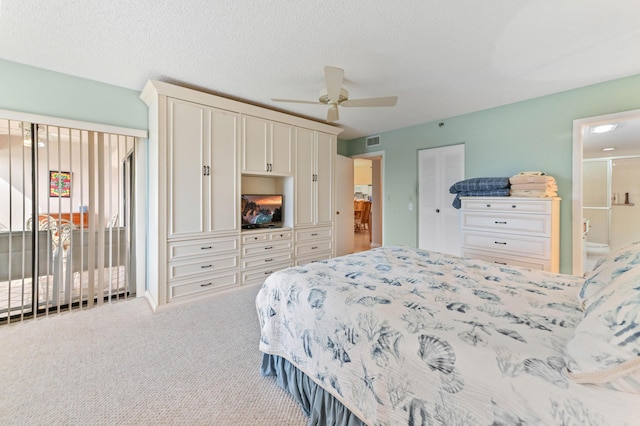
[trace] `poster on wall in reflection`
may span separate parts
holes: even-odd
[[[50,197],[56,197],[69,198],[71,194],[71,172],[55,171],[50,171]]]

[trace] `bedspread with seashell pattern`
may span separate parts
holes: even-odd
[[[632,424],[637,409],[632,395],[573,383],[563,375],[565,345],[582,316],[577,304],[577,295],[583,278],[499,265],[406,247],[392,246],[287,269],[271,275],[259,291],[256,301],[261,327],[260,351],[283,357],[327,390],[368,425],[432,424],[461,425],[520,424]]]

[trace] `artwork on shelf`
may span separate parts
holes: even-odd
[[[50,193],[50,197],[56,197],[69,198],[71,194],[71,172],[61,171],[50,171],[50,182],[49,187]]]

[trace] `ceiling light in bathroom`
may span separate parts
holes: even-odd
[[[618,124],[616,123],[612,123],[608,124],[604,124],[590,127],[590,132],[593,133],[604,133],[609,132],[615,130]]]

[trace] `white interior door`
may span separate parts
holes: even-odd
[[[335,242],[336,250],[336,256],[340,256],[354,252],[354,213],[353,190],[353,183],[354,167],[352,159],[337,154],[335,169],[336,182],[335,186],[336,198],[335,228],[336,234]]]

